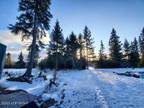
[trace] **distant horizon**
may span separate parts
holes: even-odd
[[[53,0],[52,3],[51,8],[51,12],[53,15],[53,17],[50,23],[51,27],[52,28],[48,31],[50,32],[52,30],[56,20],[58,19],[63,30],[64,37],[66,37],[73,31],[78,35],[79,33],[83,33],[83,30],[86,24],[88,26],[92,33],[92,35],[95,41],[96,52],[97,54],[99,49],[100,43],[102,39],[106,48],[106,53],[108,50],[108,43],[110,36],[110,35],[112,28],[115,28],[117,32],[117,35],[120,36],[120,40],[123,42],[126,37],[131,42],[134,38],[139,36],[144,26],[144,12],[143,14],[144,6],[144,0],[84,0],[86,1],[80,0]],[[1,0],[0,3],[1,4],[0,11],[1,14],[0,19],[0,43],[5,43],[8,47],[8,52],[12,53],[14,55],[14,59],[16,59],[18,54],[22,51],[25,55],[26,54],[25,43],[24,45],[22,44],[20,36],[13,36],[7,28],[9,24],[13,24],[16,22],[16,18],[19,14],[17,10],[18,10],[18,0]],[[41,56],[45,56],[43,55],[46,54],[46,51],[42,51]],[[49,41],[45,38],[45,42]]]

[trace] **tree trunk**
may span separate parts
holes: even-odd
[[[72,59],[73,69],[76,69],[76,59],[75,55],[76,57],[76,53],[75,51],[72,55]]]
[[[57,77],[58,64],[58,54],[57,56],[58,51],[56,49],[56,62],[54,75],[54,83]]]
[[[54,82],[56,80],[57,76],[58,64],[57,55],[57,51],[56,54],[56,62],[54,74]]]
[[[27,78],[30,78],[31,76],[33,66],[34,62],[34,58],[36,50],[35,48],[36,46],[37,34],[38,36],[37,32],[37,28],[38,29],[36,25],[37,25],[37,18],[35,14],[34,20],[34,24],[32,36],[33,37],[32,42],[32,46],[30,52],[30,59],[27,65],[27,69],[24,75],[23,76]]]
[[[82,69],[82,48],[80,48],[80,69]]]
[[[35,49],[36,43],[36,36],[33,37],[33,38],[31,50],[30,55],[30,59],[27,65],[27,69],[25,74],[23,75],[26,77],[30,77],[31,75],[34,62]]]
[[[82,48],[80,48],[80,61],[82,58]]]
[[[87,53],[87,59],[86,57],[87,61],[87,68],[88,70],[89,63],[88,52],[88,47],[86,47]]]

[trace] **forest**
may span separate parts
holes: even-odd
[[[90,66],[92,66],[96,68],[132,68],[143,67],[144,65],[144,29],[143,27],[142,31],[139,36],[135,37],[132,41],[128,41],[126,38],[123,43],[120,40],[120,36],[118,36],[116,31],[113,27],[110,37],[109,42],[109,54],[105,53],[105,47],[102,40],[100,42],[100,47],[99,52],[95,52],[94,40],[90,30],[86,25],[83,31],[84,32],[77,35],[73,32],[67,37],[65,39],[65,37],[62,31],[63,31],[59,23],[59,21],[56,21],[56,23],[50,35],[50,42],[46,45],[42,44],[42,41],[40,45],[36,44],[34,58],[34,62],[33,67],[38,67],[41,69],[46,69],[46,68],[59,70],[62,69],[85,69],[89,67]],[[23,52],[21,52],[18,57],[18,58],[17,62],[13,62],[9,52],[7,55],[5,67],[6,68],[25,68],[29,59],[29,54],[26,60],[28,61],[24,61],[24,57],[22,53]],[[47,49],[47,57],[44,59],[40,60],[39,53],[41,49],[46,47],[47,46],[46,51]],[[29,46],[28,51],[30,51],[31,46]]]

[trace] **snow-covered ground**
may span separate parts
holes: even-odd
[[[96,69],[90,68],[89,70],[85,70],[81,71],[77,70],[71,70],[59,71],[58,74],[58,78],[57,82],[59,82],[59,85],[57,89],[51,97],[49,90],[46,91],[49,93],[44,93],[42,96],[44,97],[42,98],[57,97],[58,99],[57,94],[59,97],[62,90],[63,92],[63,98],[59,98],[58,100],[60,104],[58,105],[62,108],[143,108],[144,104],[144,79],[124,76],[118,75],[114,73],[123,73],[128,71],[139,72],[143,72],[144,70],[143,68],[139,69],[110,69]],[[36,88],[29,93],[35,94],[35,90],[36,92],[43,89],[45,85],[45,82],[42,82],[38,80],[30,86],[26,85],[24,86],[25,90]],[[15,85],[19,88],[21,88],[20,84],[16,83]],[[14,74],[17,70],[13,70]],[[50,76],[49,72],[46,76]],[[12,86],[13,84],[8,84]],[[12,70],[8,70],[6,71],[10,71]],[[55,106],[51,107],[55,108]],[[37,70],[34,71],[37,72]],[[18,74],[18,69],[17,72]]]
[[[60,74],[59,79],[60,83],[65,83],[60,87],[66,90],[64,91],[65,96],[64,101],[61,106],[63,108],[143,108],[144,104],[144,79],[137,79],[132,77],[120,76],[113,73],[118,69],[110,69],[107,73],[107,69],[102,69],[102,72],[99,68],[98,70],[90,69],[92,70],[78,71],[68,71]],[[119,69],[120,70],[127,71],[129,71],[125,69]],[[139,71],[143,71],[143,69],[138,69]]]
[[[7,79],[7,75],[3,74],[3,76],[1,80],[0,81],[0,87],[5,88],[8,90],[23,90],[33,95],[34,95],[38,96],[42,94],[45,89],[45,88],[49,83],[49,81],[52,77],[52,73],[50,72],[48,72],[46,76],[48,80],[44,80],[43,78],[35,78],[38,76],[39,72],[39,70],[37,69],[33,69],[32,74],[33,75],[35,76],[33,80],[32,79],[32,84],[31,84],[24,82],[9,81],[5,80]],[[23,75],[26,70],[27,69],[4,69],[4,72],[7,72],[11,74],[11,76],[16,76],[14,77],[18,76]]]
[[[135,69],[131,68],[112,68],[108,69],[95,69],[98,71],[105,72],[109,72],[122,73],[129,72],[127,71],[134,72],[144,72],[144,68],[133,68]]]

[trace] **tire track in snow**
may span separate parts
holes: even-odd
[[[100,103],[102,107],[103,108],[109,108],[108,105],[108,104],[105,98],[102,94],[101,90],[97,87],[96,88],[96,94],[97,98]]]
[[[98,84],[96,84],[96,95],[99,102],[102,108],[109,108],[109,106],[105,98],[102,94],[102,92],[98,86]],[[93,74],[92,70],[89,70],[90,73]],[[95,75],[94,75],[95,77],[97,76]]]
[[[109,108],[108,104],[99,86],[97,82],[97,76],[90,71],[92,70],[86,70],[86,71],[75,73],[63,73],[61,77],[60,77],[62,82],[67,83],[65,84],[67,85],[62,87],[66,90],[65,93],[65,98],[63,104],[62,103],[61,108]]]

